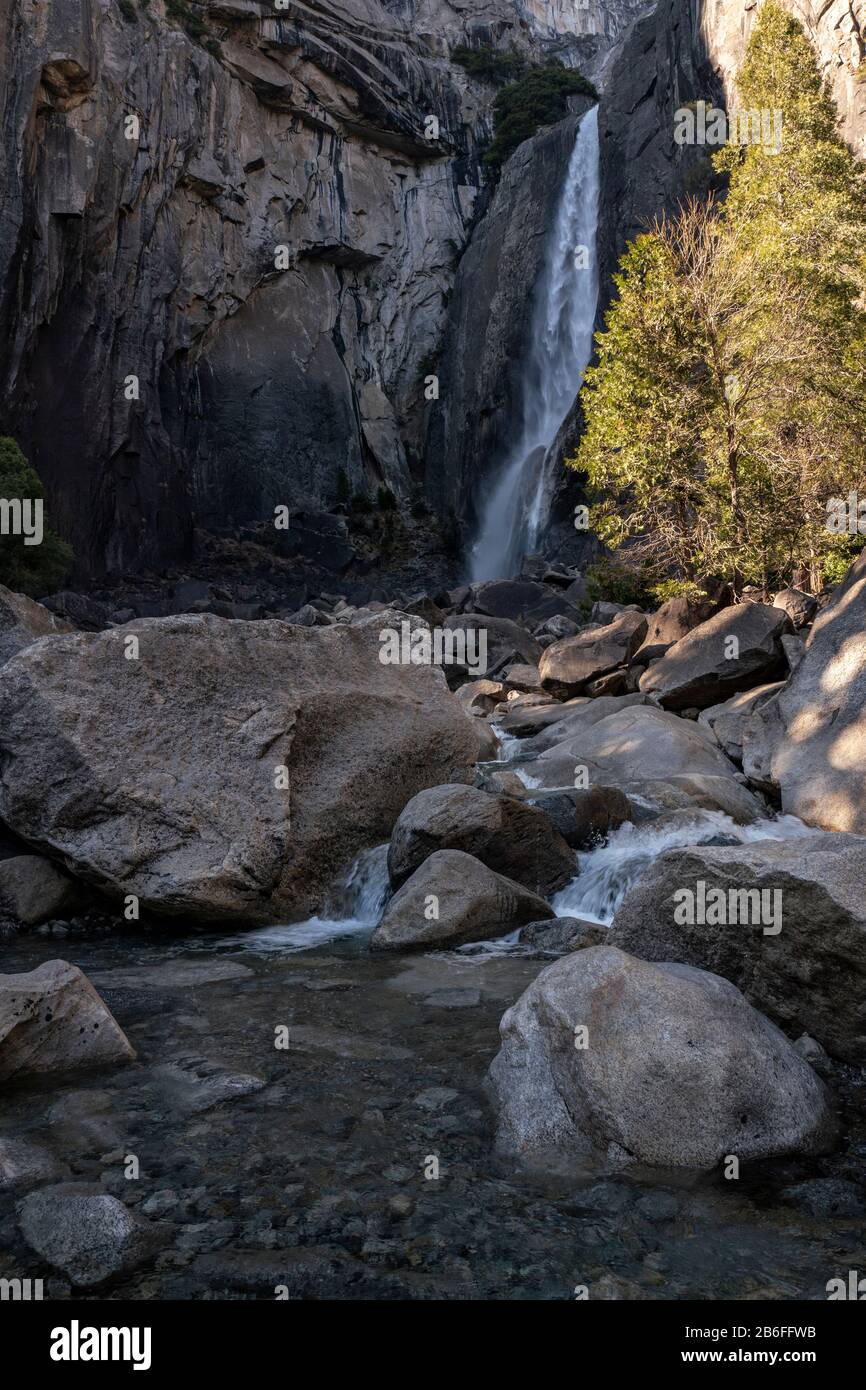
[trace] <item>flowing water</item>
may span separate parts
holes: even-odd
[[[576,397],[591,353],[598,292],[596,242],[599,183],[598,113],[595,106],[585,114],[579,126],[554,225],[548,243],[523,375],[520,429],[516,445],[506,460],[490,497],[485,500],[483,525],[472,555],[472,580],[496,579],[513,573],[523,552],[534,549],[548,516],[551,484],[550,448]]]

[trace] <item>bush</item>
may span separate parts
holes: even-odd
[[[570,95],[581,94],[597,99],[598,93],[592,84],[578,72],[555,62],[530,69],[518,80],[503,88],[494,101],[494,139],[484,159],[485,165],[496,173],[518,146],[535,134],[540,127],[557,122],[567,114],[567,100]]]
[[[372,504],[368,497],[363,494],[357,493],[351,499],[350,506],[351,512],[361,515],[369,515],[372,511]]]
[[[24,536],[0,535],[0,582],[10,588],[34,596],[50,593],[59,587],[71,568],[74,558],[72,549],[44,524],[42,544],[26,546]],[[9,501],[16,499],[44,500],[44,492],[37,474],[28,464],[16,442],[7,436],[0,439],[0,498]]]
[[[337,475],[335,491],[335,499],[338,504],[344,504],[349,502],[350,496],[350,486],[348,476],[345,469],[341,467],[338,471]]]
[[[585,573],[588,595],[592,602],[603,601],[619,603],[625,605],[638,604],[642,607],[646,606],[648,595],[642,575],[619,560],[604,557],[588,567]]]
[[[525,72],[526,66],[524,59],[513,50],[503,51],[484,45],[474,48],[461,44],[451,53],[451,60],[461,66],[473,77],[499,85],[515,80]]]
[[[126,22],[133,23],[137,23],[138,18],[136,9],[131,0],[119,0],[119,7],[122,15]]]

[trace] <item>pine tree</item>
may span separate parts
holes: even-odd
[[[22,535],[8,534],[0,536],[0,582],[10,588],[37,597],[49,594],[63,581],[72,567],[73,555],[72,548],[44,524],[41,544],[27,545]],[[0,501],[12,502],[16,499],[44,502],[44,491],[39,477],[28,463],[16,442],[8,437],[0,437]]]

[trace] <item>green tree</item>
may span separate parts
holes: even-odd
[[[628,248],[615,281],[619,293],[606,318],[606,332],[598,336],[598,362],[587,374],[581,398],[587,426],[573,465],[585,471],[599,501],[593,517],[602,537],[614,546],[629,541],[628,554],[652,575],[723,576],[739,587],[748,581],[769,588],[805,560],[818,584],[825,557],[841,544],[826,528],[826,499],[862,485],[866,476],[866,204],[863,169],[836,132],[834,104],[823,89],[814,56],[800,25],[773,0],[768,0],[758,17],[738,81],[741,108],[782,114],[781,149],[757,144],[726,146],[715,159],[731,180],[724,204],[688,202],[675,219],[662,222]]]
[[[568,96],[579,94],[597,99],[598,94],[592,83],[575,70],[565,68],[560,62],[552,62],[531,68],[522,76],[501,89],[494,102],[494,138],[484,160],[485,165],[495,173],[519,145],[536,133],[541,126],[557,122],[568,114]]]
[[[72,567],[73,549],[44,524],[41,544],[26,545],[23,535],[0,535],[0,582],[10,588],[37,597],[52,592],[63,582]],[[44,491],[37,474],[30,466],[15,441],[8,437],[0,437],[0,503],[18,500],[44,501]]]

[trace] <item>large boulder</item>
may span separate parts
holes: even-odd
[[[807,626],[813,619],[818,609],[818,601],[816,597],[801,590],[790,586],[776,594],[773,599],[773,606],[783,609],[788,615],[795,630]]]
[[[135,1053],[127,1038],[86,976],[76,966],[54,959],[27,973],[0,975],[0,1082],[16,1077],[107,1065],[134,1059]]]
[[[777,1027],[751,1007],[737,988],[722,977],[677,964],[651,964],[604,945],[571,953],[543,970],[501,1022],[502,1047],[489,1072],[499,1116],[498,1145],[537,1163],[593,1159],[706,1169],[733,1155],[745,1161],[783,1154],[809,1154],[830,1147],[835,1132],[826,1088]]]
[[[490,868],[545,896],[566,885],[577,873],[575,855],[542,809],[508,796],[455,784],[425,790],[411,799],[397,820],[388,852],[388,866],[391,882],[399,887],[429,855],[439,850],[461,850],[475,857]]]
[[[34,926],[58,916],[75,905],[78,896],[76,886],[57,866],[42,856],[24,854],[0,860],[0,909],[24,926]]]
[[[373,950],[416,950],[438,945],[457,946],[464,943],[503,936],[529,922],[555,917],[553,910],[542,898],[511,879],[494,872],[475,858],[459,850],[441,850],[430,855],[394,895],[371,939]]]
[[[69,624],[58,617],[47,608],[32,599],[0,585],[0,667],[19,651],[27,647],[41,637],[58,635],[72,630]]]
[[[245,623],[202,614],[137,621],[109,632],[59,637],[22,651],[0,671],[1,817],[31,843],[65,859],[74,872],[119,895],[135,894],[144,907],[194,918],[269,921],[307,916],[320,905],[331,883],[360,850],[387,838],[405,802],[421,788],[469,778],[479,750],[478,721],[467,717],[434,666],[383,663],[377,628],[300,628],[278,621]]]
[[[817,615],[799,664],[780,693],[753,713],[743,730],[743,770],[759,787],[780,793],[783,809],[818,827],[866,835],[866,550],[853,565],[829,605]]]
[[[736,607],[723,609],[679,640],[640,677],[640,690],[656,697],[664,708],[675,710],[703,708],[722,702],[737,692],[785,675],[787,666],[780,638],[791,631],[790,619],[784,610],[760,603],[745,603]]]
[[[445,630],[465,635],[468,650],[478,653],[483,645],[486,649],[486,659],[479,669],[468,664],[461,665],[455,662],[450,669],[454,677],[464,674],[477,678],[498,676],[503,669],[517,661],[536,664],[542,649],[533,636],[519,623],[510,619],[465,612],[449,616],[443,625]]]
[[[764,840],[724,847],[698,846],[668,851],[652,864],[622,902],[610,931],[610,942],[645,959],[675,960],[718,972],[738,985],[753,1003],[791,1033],[807,1032],[835,1056],[866,1059],[866,839],[847,835],[816,834],[787,840]]]
[[[707,594],[677,596],[664,603],[659,610],[648,618],[647,632],[643,642],[634,655],[634,663],[646,665],[661,656],[673,645],[695,628],[701,625],[717,612],[720,605],[718,599],[710,598]]]
[[[544,650],[539,663],[539,670],[542,687],[559,697],[566,698],[581,694],[591,681],[628,662],[645,637],[647,626],[646,617],[641,613],[625,610],[603,625],[589,625],[576,635],[554,643]]]
[[[698,725],[652,705],[631,705],[620,709],[595,723],[577,727],[577,731],[547,747],[535,761],[527,764],[529,773],[541,778],[541,786],[568,784],[547,781],[546,769],[573,770],[567,782],[574,783],[573,769],[581,764],[589,766],[591,781],[614,783],[669,777],[676,774],[734,776],[735,770],[719,748],[712,734]],[[593,768],[603,776],[592,775]]]

